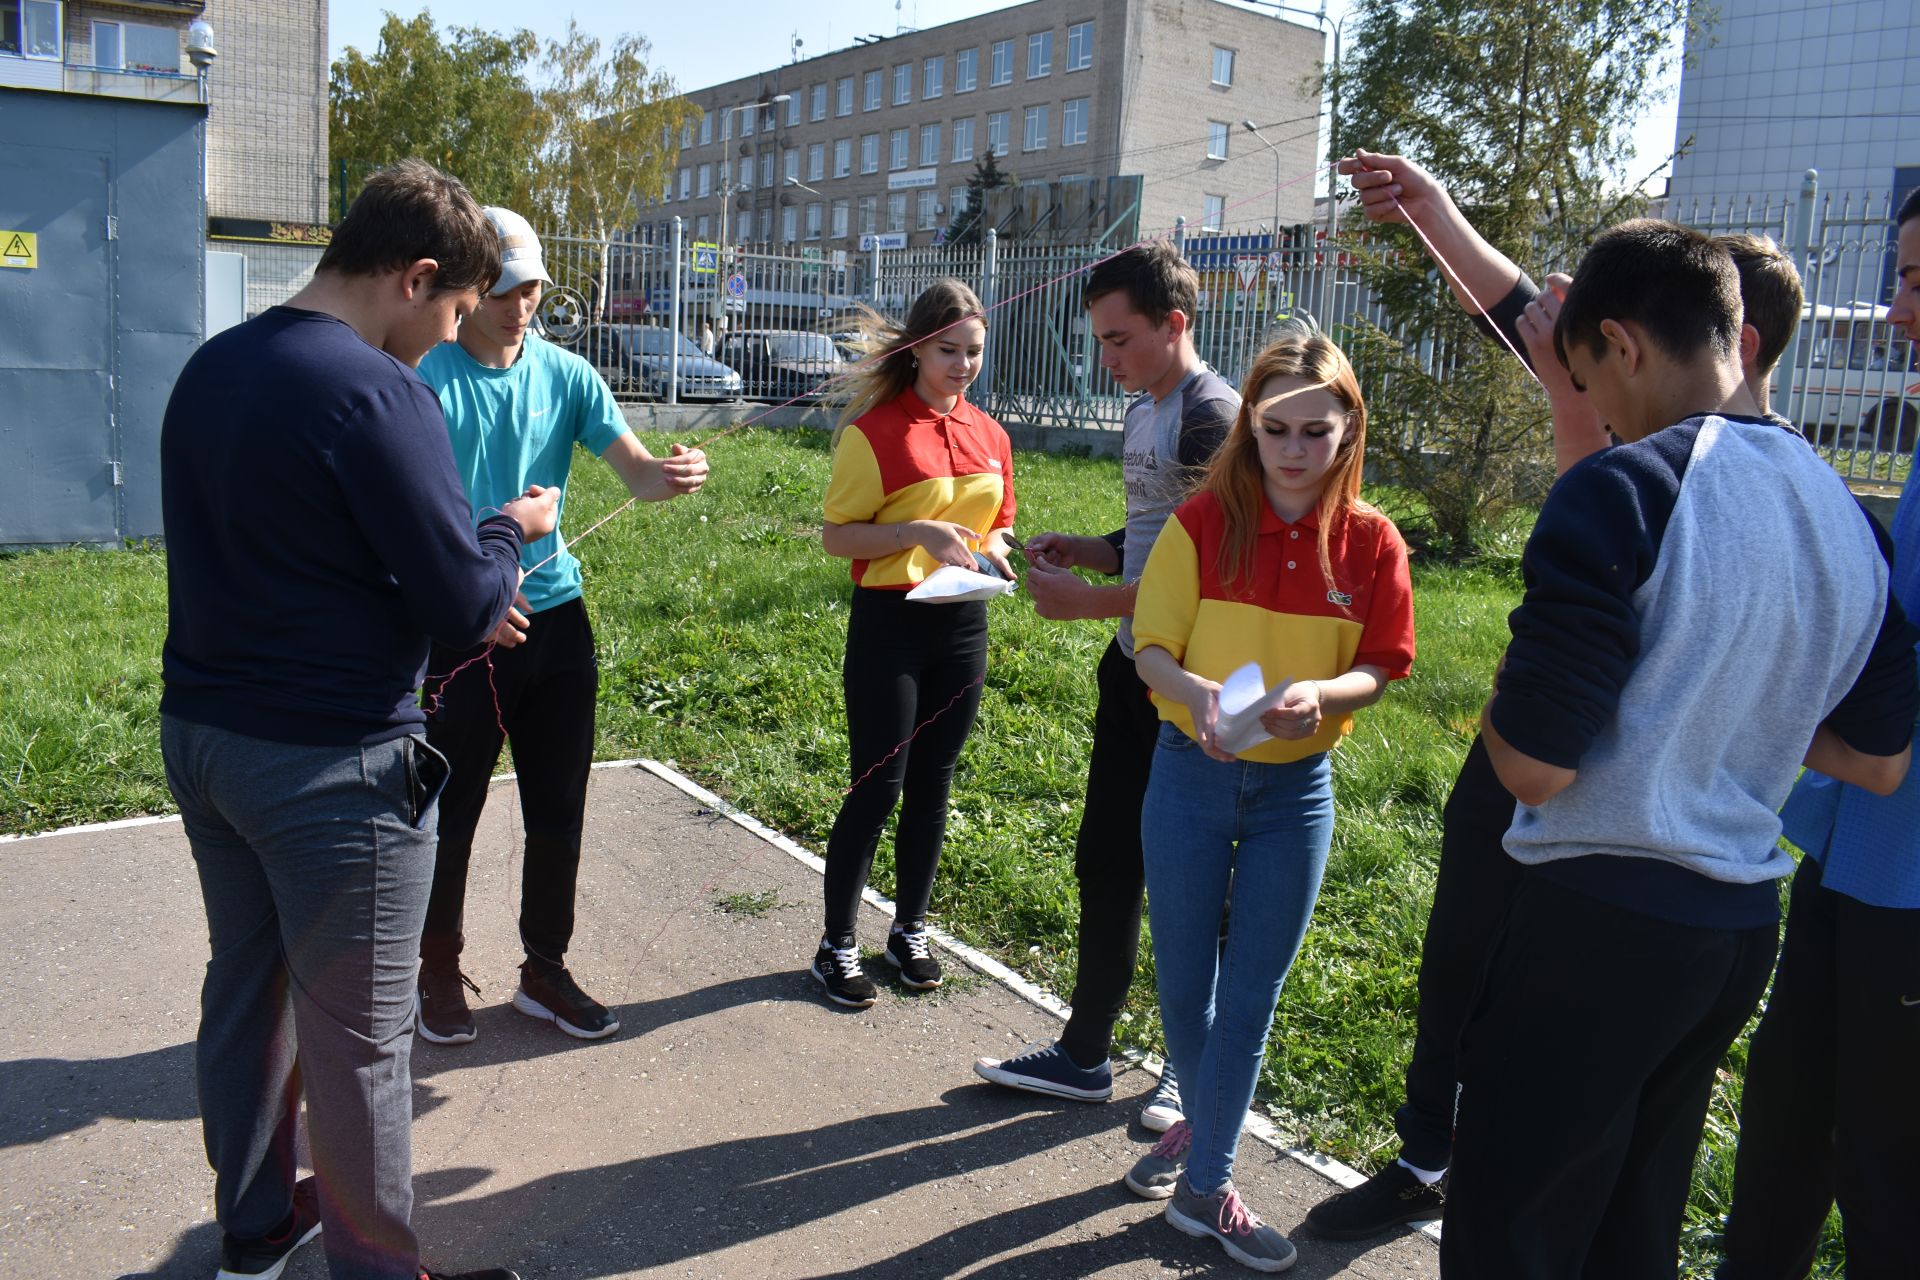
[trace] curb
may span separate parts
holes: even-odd
[[[681,774],[669,764],[648,759],[600,763],[593,767],[637,767],[646,771],[823,875],[826,866],[822,858]],[[942,947],[1035,1006],[1064,1022],[1069,1012],[1066,1005],[1001,962],[930,924],[929,932]],[[1366,1177],[1343,1163],[1299,1147],[1288,1146],[1270,1120],[1249,1112],[1243,1130],[1267,1146],[1309,1168],[1345,1190],[1365,1183]],[[891,912],[894,904],[870,886],[863,891],[863,900],[876,908]],[[1441,1223],[1437,1221],[1408,1224],[1436,1243],[1441,1237]],[[1136,1052],[1125,1055],[1136,1066],[1158,1077],[1161,1066]]]

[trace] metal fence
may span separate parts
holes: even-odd
[[[861,251],[801,245],[714,245],[678,241],[664,243],[549,233],[543,239],[552,287],[540,310],[548,334],[590,358],[622,397],[675,401],[742,397],[769,402],[816,399],[851,368],[856,311],[865,305],[897,317],[933,280],[951,275],[973,286],[991,311],[984,366],[971,398],[1005,422],[1114,429],[1121,423],[1127,398],[1104,372],[1082,302],[1085,276],[1114,246],[1038,244],[986,235],[983,243],[886,250],[874,236]],[[1787,248],[1801,271],[1809,304],[1774,377],[1772,400],[1849,479],[1897,485],[1904,481],[1920,428],[1920,373],[1911,344],[1887,323],[1893,248],[1890,197],[1820,196],[1811,174],[1797,198],[1748,199],[1669,210],[1667,216],[1711,232],[1744,231],[1771,237]],[[1362,282],[1357,255],[1381,250],[1349,236],[1334,250],[1317,227],[1283,228],[1278,236],[1186,231],[1174,235],[1203,286],[1193,332],[1200,357],[1236,383],[1256,353],[1296,318],[1335,333],[1360,321],[1389,328],[1382,306]],[[1452,355],[1418,338],[1426,367],[1444,367]]]

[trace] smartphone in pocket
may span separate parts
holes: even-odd
[[[420,736],[409,736],[406,740],[407,773],[411,806],[410,823],[416,828],[420,827],[443,791],[450,774],[450,767],[446,757]]]

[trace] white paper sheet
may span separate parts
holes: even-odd
[[[1221,748],[1236,755],[1272,738],[1261,725],[1260,718],[1266,712],[1279,706],[1291,684],[1290,679],[1284,678],[1272,690],[1265,687],[1263,673],[1257,663],[1248,663],[1232,673],[1222,685],[1219,695],[1219,713],[1216,724],[1216,739]]]
[[[951,565],[943,565],[905,594],[908,600],[929,603],[954,603],[991,598],[1013,590],[1015,583],[997,575]]]

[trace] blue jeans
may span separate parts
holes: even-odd
[[[1158,993],[1169,1057],[1180,1082],[1183,1108],[1193,1134],[1186,1177],[1197,1193],[1210,1194],[1230,1178],[1243,1119],[1250,1104],[1282,985],[1311,918],[1330,843],[1334,813],[1327,756],[1323,753],[1286,764],[1214,761],[1173,724],[1161,725],[1143,811],[1142,835]],[[1219,941],[1223,909],[1231,907],[1225,947]]]
[[[417,958],[435,860],[438,794],[446,776],[444,760],[416,735],[365,746],[303,746],[269,742],[163,715],[160,736],[166,772],[198,869],[212,950],[203,983],[196,1070],[207,1154],[215,1173],[215,1217],[233,1237],[256,1237],[275,1231],[292,1206],[298,1109],[304,1095],[325,1249],[332,1280],[413,1280],[418,1251],[412,1228],[410,1051]]]

